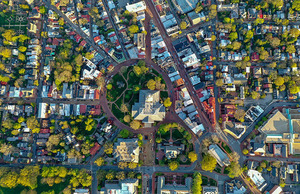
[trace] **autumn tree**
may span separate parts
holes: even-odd
[[[150,79],[147,83],[147,88],[151,90],[155,90],[156,86],[156,82],[152,79]]]
[[[130,122],[130,127],[134,129],[135,130],[139,129],[141,126],[141,122],[137,120],[134,120]]]
[[[130,33],[130,34],[134,34],[138,32],[139,31],[139,27],[136,25],[131,25],[131,27],[130,25],[128,29]]]
[[[238,162],[231,162],[229,166],[226,167],[226,170],[229,171],[228,176],[231,178],[239,177],[242,174],[243,170],[239,164]]]
[[[113,143],[111,142],[106,142],[104,145],[104,152],[109,155],[113,153]]]
[[[274,48],[278,47],[280,44],[281,43],[279,38],[276,37],[274,38],[270,41],[270,45]]]
[[[169,169],[172,171],[177,170],[179,166],[179,163],[176,161],[171,161],[168,165]]]
[[[115,175],[115,172],[111,170],[107,172],[109,173],[106,174],[106,178],[107,180],[111,180],[114,179]]]
[[[259,99],[260,98],[260,94],[258,92],[254,91],[252,91],[251,94],[252,99]]]
[[[119,180],[124,180],[126,177],[126,175],[124,171],[120,171],[116,173],[116,178]]]
[[[204,155],[204,156],[201,162],[201,167],[203,170],[212,172],[215,168],[217,164],[217,162],[215,158],[209,154],[208,154]]]
[[[183,20],[180,24],[180,28],[184,30],[187,28],[187,23],[184,21]]]
[[[243,109],[237,109],[234,114],[235,119],[239,120],[240,122],[244,122],[245,112]]]
[[[188,157],[192,163],[196,161],[197,161],[198,155],[193,151],[191,152],[189,152]]]
[[[222,87],[224,84],[223,79],[217,79],[215,83],[217,85],[215,86]]]
[[[164,106],[166,107],[170,107],[172,104],[172,102],[169,97],[165,99],[164,102]]]
[[[128,123],[132,120],[131,119],[130,115],[125,115],[123,119],[124,121],[124,122]]]
[[[133,169],[137,168],[137,163],[133,162],[129,162],[128,164],[128,168]]]
[[[274,84],[277,86],[280,86],[284,84],[284,78],[280,76],[279,76],[274,80]]]
[[[98,166],[103,166],[105,163],[105,161],[103,157],[98,157],[100,158],[96,159],[94,163]]]
[[[122,104],[120,108],[121,112],[125,113],[128,112],[128,106],[126,104]]]

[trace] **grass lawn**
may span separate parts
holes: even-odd
[[[229,148],[230,147],[223,142],[222,143],[222,149],[223,147],[225,151],[230,154],[231,152],[232,154],[232,150]]]
[[[208,177],[204,176],[202,176],[202,185],[206,186],[207,184],[208,186]]]
[[[209,182],[210,186],[217,186],[217,182],[213,179],[209,179]]]
[[[181,132],[180,133],[178,129],[173,129],[172,132],[172,137],[175,142],[177,139],[183,139],[183,134]]]
[[[162,99],[166,99],[168,96],[168,92],[166,91],[161,91],[160,94],[160,98]]]
[[[217,167],[213,170],[216,171],[214,172],[221,173],[221,169]]]
[[[120,120],[122,122],[124,117],[124,113],[123,113],[117,108],[115,104],[112,104],[112,111],[119,121]]]

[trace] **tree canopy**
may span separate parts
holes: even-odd
[[[206,171],[212,172],[215,168],[217,164],[217,160],[212,156],[209,154],[205,154],[201,162],[201,168]]]

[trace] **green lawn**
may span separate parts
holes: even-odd
[[[222,147],[226,152],[230,154],[231,152],[232,154],[232,150],[228,147],[230,146],[226,145],[223,141],[222,143]]]

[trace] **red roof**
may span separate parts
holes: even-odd
[[[100,41],[102,39],[98,36],[96,36],[95,38],[94,36],[94,40],[97,44],[97,41]]]
[[[74,36],[75,39],[78,44],[81,38],[81,36],[77,34],[78,35]]]
[[[80,112],[81,114],[86,113],[86,107],[87,109],[86,105],[80,105]]]
[[[94,99],[100,99],[100,90],[98,89],[96,89],[94,93]]]
[[[69,35],[71,35],[71,36],[76,34],[76,32],[75,31],[71,31],[70,33],[69,31]]]
[[[40,129],[40,133],[50,133],[50,129]]]
[[[89,23],[90,19],[90,16],[88,15],[81,15],[82,18],[86,18],[88,21]]]
[[[59,42],[57,38],[54,38],[52,42],[52,44],[58,46],[59,44]]]
[[[100,145],[97,143],[95,143],[95,146],[90,149],[90,153],[91,155],[95,155],[100,148]]]
[[[156,8],[158,12],[162,12],[163,10],[162,6],[160,5],[156,5]]]
[[[88,43],[84,40],[82,40],[80,44],[79,45],[79,46],[83,46],[83,47]]]

